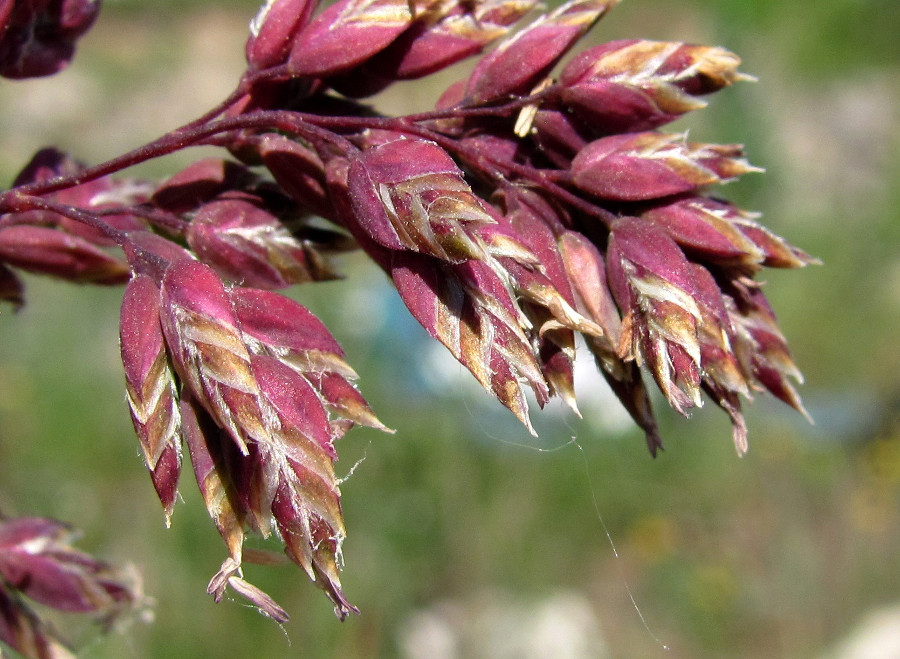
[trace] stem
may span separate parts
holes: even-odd
[[[587,201],[563,187],[568,179],[566,172],[558,170],[544,170],[496,158],[422,124],[440,119],[459,117],[508,116],[517,110],[556,94],[557,85],[551,85],[540,92],[499,105],[480,107],[462,106],[396,118],[392,117],[329,116],[284,110],[261,110],[229,118],[216,119],[243,96],[255,83],[283,76],[283,67],[276,67],[244,78],[235,90],[219,105],[195,120],[123,155],[89,168],[77,174],[28,184],[16,189],[24,196],[37,196],[74,186],[185,148],[204,144],[227,145],[215,137],[236,130],[278,130],[307,139],[321,150],[328,144],[336,145],[340,151],[347,152],[357,148],[342,134],[355,133],[368,128],[400,131],[434,141],[443,148],[471,164],[477,170],[494,180],[505,181],[512,177],[530,182],[587,215],[598,219],[608,226],[616,219],[613,213]],[[12,191],[0,194],[0,211],[16,202],[6,199]]]
[[[133,241],[127,233],[114,228],[102,220],[99,216],[81,209],[51,201],[44,198],[25,194],[19,189],[13,189],[12,199],[15,204],[14,212],[20,212],[34,210],[43,210],[52,212],[69,218],[91,227],[101,232],[112,240],[129,255],[138,255],[142,258],[159,266],[164,269],[167,264],[163,258],[148,251]]]
[[[196,132],[205,133],[201,129],[179,128],[149,143],[103,163],[88,168],[72,176],[63,176],[27,184],[14,189],[25,195],[42,195],[78,185],[176,151],[192,145],[194,141],[193,136]],[[1,200],[6,195],[0,195]]]
[[[130,206],[107,207],[93,211],[97,217],[113,216],[118,215],[131,215],[142,218],[146,220],[155,227],[179,234],[185,231],[189,222],[174,214],[164,211],[158,210],[149,206],[140,205]]]
[[[284,110],[255,111],[245,115],[212,121],[199,125],[194,121],[136,149],[70,176],[62,176],[21,186],[14,190],[29,196],[43,195],[78,185],[136,165],[189,147],[202,145],[207,138],[223,133],[245,129],[279,130],[292,134],[304,136],[313,141],[339,142],[349,145],[347,140],[306,121],[312,115]],[[13,190],[0,194],[0,211],[10,204],[6,199]]]
[[[255,72],[242,78],[236,88],[224,100],[204,114],[185,125],[181,129],[196,128],[213,120],[220,116],[252,90],[253,86],[262,82],[283,79],[287,76],[287,64]]]
[[[49,211],[72,219],[95,229],[101,232],[120,246],[127,244],[132,244],[126,233],[112,227],[95,214],[70,206],[54,202],[41,197],[33,196],[23,192],[19,189],[13,189],[11,199],[13,212],[24,212],[38,210]]]

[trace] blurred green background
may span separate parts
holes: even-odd
[[[709,108],[677,123],[697,141],[745,142],[750,159],[768,172],[731,185],[722,192],[745,207],[762,211],[766,225],[826,263],[800,271],[764,273],[766,288],[808,383],[801,390],[816,426],[761,395],[748,410],[751,450],[743,460],[735,456],[726,417],[709,405],[688,422],[659,407],[667,450],[654,460],[597,380],[581,381],[583,421],[554,409],[535,415],[541,439],[533,440],[414,325],[374,267],[354,257],[343,262],[349,280],[297,289],[294,294],[327,322],[361,375],[360,388],[395,436],[356,429],[339,444],[341,475],[363,460],[342,487],[348,530],[342,583],[362,614],[338,624],[322,594],[293,567],[247,568],[247,578],[269,591],[293,616],[283,629],[233,601],[216,606],[203,590],[225,553],[187,472],[171,529],[167,530],[139,454],[125,405],[117,343],[118,290],[82,288],[29,277],[25,310],[0,315],[0,508],[9,513],[55,516],[85,530],[81,547],[141,569],[147,594],[155,599],[155,619],[107,636],[65,620],[84,657],[691,657],[847,657],[866,634],[882,634],[900,648],[900,265],[899,3],[894,0],[627,0],[599,24],[591,39],[642,37],[723,45],[743,56],[743,69],[760,79],[716,94]],[[0,84],[0,184],[6,185],[35,150],[53,143],[90,162],[101,161],[198,115],[231,89],[242,70],[244,37],[257,2],[109,1],[95,29],[82,43],[73,66],[55,79]],[[427,108],[448,80],[399,86],[377,102],[390,112]],[[164,177],[197,155],[192,153],[150,164],[140,174]]]

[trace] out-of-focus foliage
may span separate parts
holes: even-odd
[[[455,643],[461,656],[527,638],[539,648],[541,625],[559,615],[567,624],[554,624],[559,645],[575,638],[591,656],[655,656],[700,657],[809,657],[834,646],[873,610],[897,603],[900,554],[900,378],[896,371],[900,317],[900,221],[898,107],[897,2],[834,0],[798,3],[628,0],[596,35],[604,40],[637,36],[720,44],[738,53],[760,82],[723,91],[691,123],[692,140],[744,141],[752,161],[767,168],[767,176],[730,187],[729,198],[764,213],[766,224],[826,263],[786,277],[771,272],[770,298],[808,383],[801,389],[815,427],[761,399],[747,411],[754,437],[748,456],[735,459],[726,419],[704,409],[689,424],[665,414],[666,451],[651,461],[634,431],[622,432],[621,413],[606,396],[582,405],[585,422],[564,413],[541,420],[539,443],[499,411],[481,405],[454,361],[431,356],[424,332],[404,322],[395,296],[368,265],[350,259],[344,270],[359,287],[345,304],[337,295],[355,287],[321,282],[296,293],[333,330],[359,372],[370,403],[396,436],[359,430],[341,441],[340,476],[365,457],[343,486],[347,523],[352,529],[342,581],[363,614],[339,625],[301,576],[287,566],[249,574],[288,609],[299,612],[283,630],[240,606],[216,606],[201,593],[209,572],[216,568],[219,540],[204,519],[198,493],[186,488],[168,531],[136,450],[115,344],[119,290],[79,289],[31,278],[29,306],[16,316],[2,309],[0,343],[0,506],[5,512],[58,517],[86,530],[82,547],[113,561],[135,561],[145,574],[145,590],[157,600],[156,623],[86,644],[86,657],[413,656],[441,640]],[[257,2],[156,2],[110,1],[72,66],[59,79],[0,85],[0,177],[7,184],[22,158],[48,142],[95,162],[188,120],[231,89],[242,69],[242,44]],[[383,101],[397,108],[420,107],[433,96],[410,84]],[[402,359],[412,343],[423,347],[420,360]],[[174,172],[175,164],[162,162],[154,173]],[[52,116],[38,116],[49,101],[56,108]]]

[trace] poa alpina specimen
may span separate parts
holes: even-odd
[[[39,153],[0,197],[0,296],[16,305],[25,300],[17,269],[82,283],[125,286],[120,333],[129,405],[146,464],[168,519],[172,519],[182,470],[188,461],[229,554],[208,589],[218,600],[229,586],[276,620],[288,614],[242,576],[245,534],[277,535],[288,554],[330,598],[340,619],[353,610],[338,581],[344,528],[334,464],[337,440],[357,423],[386,430],[355,386],[356,375],[329,331],[308,310],[275,291],[337,277],[330,256],[360,249],[391,279],[412,316],[530,430],[529,395],[541,406],[556,395],[577,411],[572,371],[576,333],[581,335],[612,389],[640,427],[654,456],[662,445],[644,376],[649,375],[672,408],[685,415],[708,397],[731,417],[738,454],[749,447],[740,399],[765,390],[804,412],[791,380],[801,379],[755,275],[764,267],[797,268],[814,260],[764,228],[752,214],[714,196],[709,188],[759,170],[748,163],[740,146],[699,143],[660,128],[707,103],[704,96],[749,77],[738,71],[739,57],[720,48],[634,39],[598,45],[568,57],[578,41],[618,0],[572,0],[544,14],[533,0],[341,0],[323,9],[313,0],[269,0],[251,24],[246,69],[232,95],[198,119],[110,162],[88,167],[51,148]],[[65,66],[101,3],[89,0],[0,2],[0,74],[13,78],[49,74]],[[429,76],[466,57],[480,58],[469,76],[450,85],[429,112],[394,118],[357,101],[396,82]],[[195,145],[216,145],[231,154],[198,161],[158,184],[119,176],[129,166]],[[24,647],[9,625],[1,638],[15,647]]]

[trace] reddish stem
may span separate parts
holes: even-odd
[[[196,126],[196,120],[155,140],[122,155],[69,176],[63,176],[27,184],[0,194],[0,211],[16,210],[14,203],[9,198],[11,193],[17,191],[24,195],[33,196],[42,195],[78,185],[128,168],[147,161],[190,147],[204,144],[207,139],[215,135],[243,129],[280,130],[291,134],[303,136],[312,141],[340,142],[349,145],[345,139],[306,121],[309,116],[302,113],[281,110],[259,111],[235,117],[207,122]]]
[[[282,110],[261,110],[230,118],[216,119],[243,96],[255,83],[284,75],[281,66],[244,78],[233,93],[216,107],[197,119],[147,144],[106,162],[86,169],[80,173],[28,184],[17,189],[20,194],[33,197],[80,184],[189,147],[204,144],[226,145],[218,136],[240,130],[277,130],[309,140],[321,150],[331,144],[346,153],[356,148],[345,136],[369,128],[394,130],[431,140],[468,163],[489,179],[504,181],[513,178],[531,183],[587,215],[598,219],[608,226],[616,219],[614,214],[585,200],[564,187],[568,180],[567,172],[559,170],[543,170],[497,158],[470,147],[451,137],[420,124],[450,117],[483,116],[507,116],[528,105],[543,100],[555,93],[556,84],[538,93],[500,105],[481,107],[459,107],[396,118],[390,117],[329,116]],[[0,195],[0,210],[16,208],[9,191]],[[92,221],[101,221],[95,214]]]

